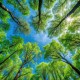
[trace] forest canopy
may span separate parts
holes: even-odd
[[[0,80],[80,80],[80,0],[0,0]],[[42,33],[48,36],[39,36]],[[35,41],[34,36],[38,36],[37,38]],[[36,40],[40,40],[43,42],[41,43],[40,41],[38,42]],[[48,42],[44,44],[44,45],[42,44],[46,41]],[[46,37],[48,38],[49,42],[47,41]]]

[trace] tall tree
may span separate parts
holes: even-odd
[[[16,72],[16,77],[15,75],[14,80],[17,80],[20,75],[20,74],[22,71],[22,69],[24,66],[25,65],[32,61],[33,59],[34,61],[34,59],[38,54],[40,51],[40,50],[37,44],[27,43],[26,45],[25,43],[24,49],[25,47],[24,51],[25,50],[24,60],[23,60],[21,65],[17,73]]]
[[[51,43],[46,46],[45,47],[45,57],[52,57],[53,61],[54,59],[59,60],[60,60],[70,65],[75,72],[80,76],[80,70],[77,68],[70,62],[66,59],[65,51],[64,47],[61,46],[58,42],[54,41],[51,42]]]

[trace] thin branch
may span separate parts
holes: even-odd
[[[58,25],[54,27],[54,31],[53,32],[59,27],[64,20],[76,11],[76,10],[80,5],[80,0],[77,2],[77,3],[67,15],[57,24]]]
[[[18,50],[16,51],[15,51],[11,54],[5,59],[1,62],[0,61],[0,65],[1,65],[5,62],[14,54],[18,51],[20,51]]]
[[[63,6],[67,0],[65,0],[63,3],[58,6],[59,7]]]
[[[16,45],[17,45],[18,42],[15,43],[9,46],[9,48],[11,48]],[[6,51],[3,50],[1,52],[0,50],[0,54],[1,54]]]
[[[31,72],[27,72],[27,73],[20,75],[19,75],[18,79],[19,78]]]
[[[16,2],[20,5],[23,10],[24,8],[22,4],[21,4],[19,0],[16,0]]]
[[[13,80],[17,80],[19,76],[21,76],[21,75],[19,75],[22,70],[22,69],[24,65],[31,61],[35,56],[32,57],[29,61],[27,59],[24,59],[23,63],[21,65],[16,75]],[[26,58],[26,57],[25,57]]]
[[[23,26],[19,20],[18,19],[18,18],[13,15],[11,11],[7,8],[0,2],[0,9],[1,7],[4,11],[8,12],[8,13],[11,17],[19,26]]]
[[[41,12],[42,4],[43,0],[39,0],[38,10],[39,18],[39,23],[41,20]]]
[[[10,76],[11,72],[14,70],[15,66],[13,66],[7,75],[4,80],[7,80],[8,76]]]

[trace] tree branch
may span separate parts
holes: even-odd
[[[31,72],[27,72],[27,73],[20,75],[19,75],[18,79],[19,78]]]
[[[19,0],[16,0],[16,2],[20,5],[23,10],[24,8],[22,5]]]
[[[54,29],[53,34],[56,29],[57,28],[59,27],[64,20],[76,11],[76,10],[80,5],[80,0],[77,2],[77,3],[67,15],[57,24],[58,25],[54,27]]]
[[[0,65],[1,65],[5,62],[14,54],[18,51],[20,51],[18,50],[16,51],[15,51],[11,54],[5,59],[1,62],[0,61]]]
[[[8,12],[8,13],[11,17],[19,26],[23,26],[19,20],[18,19],[18,18],[13,15],[11,11],[7,8],[0,2],[0,9],[1,7],[4,11]]]
[[[17,45],[18,42],[15,43],[9,46],[9,48],[11,48],[16,45]],[[0,54],[1,54],[6,51],[2,50],[1,49]]]
[[[38,10],[39,18],[39,23],[41,20],[41,12],[42,4],[42,0],[39,0]]]

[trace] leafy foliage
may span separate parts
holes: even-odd
[[[80,80],[80,30],[80,0],[0,0],[0,80]],[[41,49],[41,44],[39,48],[39,46],[38,43],[34,42],[26,42],[23,37],[22,34],[24,35],[29,34],[31,30],[30,29],[32,25],[34,29],[37,33],[43,32],[43,31],[48,33],[48,37],[53,39],[52,40],[52,41],[44,46],[42,46],[43,48],[43,50],[39,50]],[[16,32],[20,32],[20,34],[16,34]],[[15,34],[13,34],[11,32],[12,30]],[[41,38],[44,37],[46,36],[41,36]],[[14,28],[13,29],[13,30],[10,29]],[[27,35],[26,38],[28,38]]]
[[[63,34],[60,38],[60,42],[61,41],[63,45],[69,49],[74,49],[79,48],[79,42],[80,44],[79,40],[80,42],[79,38],[80,40],[80,34],[79,33],[73,34],[68,33],[64,35]]]

